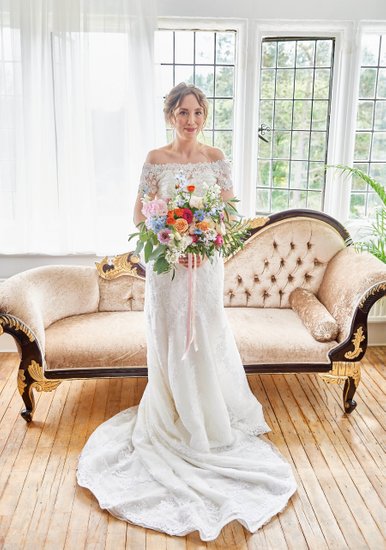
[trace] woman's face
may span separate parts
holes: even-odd
[[[194,94],[189,94],[184,97],[179,106],[174,110],[174,120],[173,120],[176,133],[181,139],[196,139],[203,127],[205,122],[205,116],[204,109],[199,104]]]

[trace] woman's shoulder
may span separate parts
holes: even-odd
[[[164,146],[159,148],[149,151],[145,160],[145,163],[152,164],[160,164],[167,163],[170,159],[169,146]]]
[[[225,160],[225,156],[222,150],[216,147],[205,145],[204,153],[206,157],[207,157],[209,162],[214,162],[222,160]]]

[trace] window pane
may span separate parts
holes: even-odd
[[[199,87],[208,97],[214,97],[214,72],[213,67],[209,66],[195,65],[195,85]]]
[[[214,32],[202,31],[204,32],[195,32],[196,47],[195,52],[196,57],[195,58],[195,63],[201,63],[214,64]],[[194,32],[188,31],[192,34]]]
[[[382,132],[375,132],[373,138],[373,143],[371,157],[371,161],[386,161],[386,133]]]
[[[361,66],[376,66],[378,65],[380,49],[380,36],[374,35],[364,35],[362,45]]]
[[[234,72],[234,67],[216,67],[216,81],[215,85],[216,89],[216,96],[233,97]]]
[[[295,42],[291,41],[286,42],[284,41],[278,43],[278,54],[277,67],[295,67]]]
[[[262,67],[274,67],[276,66],[277,44],[276,42],[263,42],[262,47]]]
[[[374,102],[360,101],[358,105],[357,120],[357,130],[371,130],[373,126],[373,118]]]
[[[298,69],[296,72],[295,95],[295,98],[303,98],[310,99],[312,96],[314,71],[311,69]]]
[[[367,68],[362,68],[360,74],[359,98],[375,98],[375,90],[377,73],[377,69]]]
[[[355,160],[369,160],[370,153],[371,133],[359,132],[356,135],[355,146],[355,150],[354,154]]]
[[[233,125],[233,99],[217,99],[215,103],[215,129],[232,129]]]
[[[276,72],[276,98],[292,98],[293,93],[294,79],[294,70],[290,69],[278,69]]]
[[[293,101],[279,100],[275,102],[274,109],[275,107],[274,129],[285,129],[290,130],[292,125],[292,109]],[[265,122],[264,120],[261,122]]]
[[[311,114],[312,102],[308,100],[295,100],[294,103],[294,108],[293,129],[298,130],[309,130],[311,123]]]
[[[221,132],[214,132],[214,145],[219,148],[222,149],[226,157],[231,158],[232,156],[232,132],[228,131],[225,131]]]
[[[328,115],[329,101],[314,101],[312,108],[312,128],[315,130],[327,130]]]
[[[173,63],[173,31],[156,31],[154,36],[155,44],[154,50],[155,56],[155,62],[159,64],[162,60],[165,63]]]
[[[316,61],[315,63],[317,67],[325,66],[331,67],[332,51],[332,40],[318,40],[316,50]]]
[[[291,167],[290,188],[307,188],[308,170],[308,163],[303,161],[291,161]]]
[[[261,75],[261,80],[260,97],[263,99],[273,98],[275,91],[275,70],[271,69],[263,69]]]
[[[374,129],[377,130],[386,130],[386,101],[382,101],[384,102],[377,102],[376,105],[375,112]]]
[[[315,41],[311,40],[304,41],[297,41],[296,60],[296,67],[311,67],[314,65],[315,47]]]
[[[225,33],[217,32],[216,35],[216,64],[229,64],[234,65],[235,59],[235,33],[223,32]]]
[[[290,132],[281,132],[275,131],[272,136],[273,140],[273,147],[272,158],[281,158],[288,159],[290,155],[290,148],[291,136]]]
[[[193,55],[194,50],[193,47],[193,41],[194,37],[192,33],[187,31],[175,31],[175,54],[174,63],[192,64],[194,62]]]

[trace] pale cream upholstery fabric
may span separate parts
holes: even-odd
[[[122,312],[101,312],[69,317],[53,324],[46,330],[46,361],[49,370],[79,368],[130,366],[145,366],[147,349],[144,316],[144,312],[124,311]],[[319,343],[314,340],[296,314],[290,309],[248,308],[227,308],[226,311],[244,364],[273,363],[328,363],[327,353],[337,342]]]
[[[333,340],[337,337],[339,329],[338,325],[335,320],[324,306],[313,293],[306,289],[298,288],[292,291],[289,297],[290,306],[297,314],[305,326],[316,340],[323,342],[327,342]]]
[[[144,312],[129,311],[127,312],[102,312],[73,316],[58,321],[49,327],[46,332],[46,360],[48,369],[57,369],[128,366],[146,366],[146,336]]]
[[[292,218],[277,223],[262,229],[259,233],[252,237],[250,242],[232,258],[226,262],[224,282],[224,305],[235,307],[245,306],[254,307],[272,307],[289,308],[288,300],[290,292],[295,288],[302,287],[309,289],[315,294],[318,290],[328,263],[335,254],[344,248],[344,241],[335,229],[318,220],[302,218],[296,219]]]
[[[99,279],[100,298],[99,307],[99,311],[140,311],[144,309],[145,283],[143,279],[129,275],[125,275],[112,280]]]
[[[312,337],[299,318],[291,309],[267,308],[225,308],[244,364],[253,364],[266,363],[270,364],[283,363],[328,363],[328,351],[337,345],[335,341],[324,343],[318,342]]]
[[[338,323],[340,331],[338,337],[339,342],[343,341],[349,334],[354,311],[367,289],[371,288],[371,286],[382,281],[386,284],[386,265],[369,253],[357,253],[352,246],[341,251],[332,259],[327,268],[324,278],[317,294],[318,298],[325,306]]]
[[[56,321],[69,316],[97,311],[99,300],[98,274],[96,268],[89,266],[63,266],[57,265],[39,267],[22,272],[10,278],[0,286],[0,311],[11,314],[26,323],[38,339],[40,346],[44,351],[45,343],[45,333],[44,329]]]

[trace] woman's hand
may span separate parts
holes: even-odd
[[[188,268],[188,256],[189,255],[185,254],[179,257],[179,263],[183,265],[184,267]],[[206,257],[201,257],[200,255],[196,255],[196,266],[197,268],[201,266],[207,259]],[[194,269],[194,262],[193,264],[194,258],[192,258],[192,266]]]

